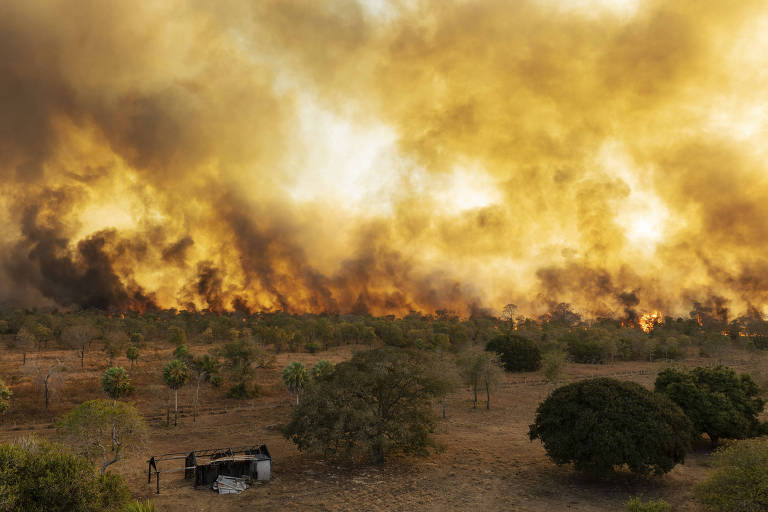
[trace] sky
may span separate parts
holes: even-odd
[[[695,303],[740,314],[768,313],[768,170],[766,166],[768,51],[768,5],[761,1],[545,0],[298,1],[144,2],[140,6],[94,0],[0,4],[0,253],[0,303],[38,307],[128,309],[165,308],[390,314],[448,309],[464,315],[517,303],[521,314],[538,315],[565,301],[586,316],[620,316],[628,309],[686,316]]]

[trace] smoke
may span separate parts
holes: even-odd
[[[538,315],[566,302],[585,315],[636,317],[651,308],[678,315],[702,307],[721,317],[768,310],[768,205],[766,104],[761,97],[768,61],[768,11],[763,2],[641,2],[521,0],[377,2],[347,0],[280,2],[150,2],[138,6],[89,1],[59,0],[43,4],[7,2],[0,6],[0,226],[1,302],[115,309],[169,307],[208,309],[364,312],[377,314],[448,309],[465,314],[514,302],[522,313]]]

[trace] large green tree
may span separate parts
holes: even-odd
[[[9,444],[0,444],[0,510],[19,512],[108,512],[121,510],[130,497],[130,492],[120,477],[112,473],[99,475],[86,458],[71,453],[65,446],[35,437],[21,439]]]
[[[760,396],[760,390],[750,376],[746,374],[737,375],[732,369],[721,366],[712,368],[701,367],[688,371],[667,368],[658,374],[655,384],[656,391],[665,394],[681,407],[692,422],[694,435],[707,434],[713,446],[716,446],[720,438],[740,439],[757,436],[762,432],[757,416],[762,412],[765,402]]]
[[[103,475],[108,466],[118,461],[127,452],[139,450],[146,442],[147,427],[144,419],[132,405],[124,402],[97,399],[84,402],[57,421],[57,431],[60,436],[87,456],[100,456],[102,460],[101,472]]]
[[[283,431],[300,449],[318,452],[328,456],[367,454],[373,462],[382,462],[388,452],[401,452],[415,454],[425,454],[431,443],[429,435],[436,422],[432,401],[441,395],[450,384],[437,372],[431,370],[430,359],[426,354],[390,347],[381,348],[355,354],[350,361],[337,364],[333,372],[312,380],[305,390],[304,399],[294,409],[291,421]]]
[[[683,461],[690,446],[690,422],[678,406],[666,397],[652,392],[635,383],[606,378],[581,381],[555,389],[549,397],[538,406],[534,423],[530,427],[529,438],[541,440],[549,457],[557,464],[573,463],[576,470],[597,476],[607,476],[616,468],[625,465],[635,474],[664,474]]]

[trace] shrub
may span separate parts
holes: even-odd
[[[626,508],[627,512],[671,512],[671,505],[664,500],[663,499],[653,500],[643,503],[640,497],[633,497],[626,504]]]
[[[119,510],[131,495],[119,475],[109,473],[99,476],[86,458],[72,454],[65,446],[42,439],[33,437],[21,439],[11,444],[0,444],[0,505],[3,510],[44,512],[99,512]]]
[[[577,331],[577,332],[566,334],[561,340],[566,343],[569,353],[575,363],[588,364],[596,364],[604,362],[606,350],[603,344],[597,339],[590,337],[588,332],[584,331]]]
[[[235,399],[250,399],[255,397],[259,395],[260,391],[257,385],[254,384],[250,385],[245,382],[241,382],[232,386],[231,386],[227,392],[227,397]]]
[[[693,433],[696,437],[706,433],[714,446],[720,438],[742,439],[759,435],[762,430],[756,416],[763,410],[764,400],[759,397],[759,389],[749,375],[745,374],[738,375],[730,368],[719,366],[714,368],[695,368],[689,372],[668,368],[658,374],[655,385],[656,391],[665,394],[681,407],[693,424]]]
[[[314,342],[307,342],[305,346],[305,350],[311,354],[313,354],[317,352],[321,349],[321,347],[318,343]]]
[[[506,370],[512,372],[516,372],[537,371],[541,366],[541,353],[538,346],[533,341],[518,335],[509,334],[498,336],[486,344],[486,351],[494,352],[498,353],[501,362]]]
[[[768,510],[768,439],[737,441],[728,447],[717,451],[712,457],[715,469],[708,479],[697,487],[696,494],[704,509],[711,512],[755,512]]]
[[[530,440],[541,439],[549,457],[559,465],[572,462],[576,470],[597,476],[608,476],[615,468],[626,464],[633,473],[642,474],[654,473],[658,475],[668,472],[676,464],[683,461],[690,444],[690,423],[679,407],[664,396],[652,393],[638,384],[605,378],[582,381],[557,388],[537,409],[535,421],[530,427]]]
[[[0,415],[6,412],[10,405],[10,400],[12,396],[12,393],[9,388],[5,385],[3,381],[0,381]]]

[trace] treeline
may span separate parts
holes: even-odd
[[[697,347],[701,355],[715,357],[723,350],[731,346],[760,349],[768,349],[768,323],[757,314],[728,321],[722,314],[714,314],[701,307],[694,308],[688,318],[659,318],[642,326],[634,313],[623,319],[583,319],[567,304],[559,304],[547,314],[535,319],[511,315],[508,307],[500,317],[482,314],[463,319],[448,311],[438,311],[434,316],[413,312],[401,318],[352,315],[293,315],[279,312],[249,314],[239,311],[228,313],[194,312],[171,310],[142,313],[137,312],[111,313],[94,310],[68,313],[27,310],[7,310],[0,313],[0,334],[5,334],[10,345],[24,352],[52,347],[73,349],[83,358],[93,342],[98,342],[109,358],[123,354],[129,346],[148,343],[189,344],[211,344],[245,339],[278,352],[315,352],[337,346],[354,344],[379,345],[460,352],[470,346],[484,346],[500,334],[511,334],[534,342],[542,352],[561,351],[576,363],[600,363],[618,360],[649,360],[682,358],[690,347]]]

